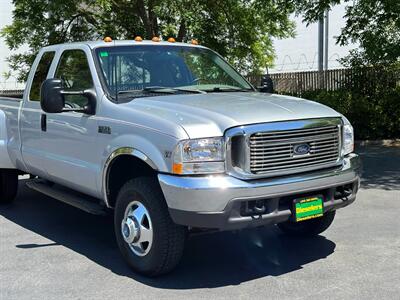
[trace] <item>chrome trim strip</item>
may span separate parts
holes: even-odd
[[[343,163],[342,144],[342,130],[343,122],[340,117],[333,117],[331,118],[321,118],[290,121],[284,121],[241,126],[228,129],[225,133],[226,155],[226,173],[234,177],[242,179],[255,179],[293,174],[321,169],[320,165],[299,168],[288,171],[284,170],[279,171],[267,172],[260,174],[253,174],[250,170],[250,138],[254,133],[281,131],[295,130],[308,129],[329,126],[339,126],[339,153],[337,161],[330,165],[324,165],[323,167],[330,167],[339,166]],[[244,164],[241,167],[232,165],[232,138],[243,136],[244,141],[241,146],[240,155],[243,156],[242,163]]]
[[[102,178],[102,182],[103,188],[102,186],[104,201],[105,203],[108,208],[112,208],[109,204],[108,197],[109,192],[108,189],[108,177],[109,169],[113,162],[116,157],[123,155],[128,155],[136,157],[140,159],[147,164],[152,168],[157,171],[157,168],[153,161],[150,159],[142,152],[141,151],[131,147],[121,147],[112,152],[107,159],[104,165]]]

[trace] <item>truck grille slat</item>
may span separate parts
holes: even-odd
[[[288,146],[288,150],[278,151],[267,151],[263,150],[255,151],[253,150],[249,153],[251,153],[251,157],[272,157],[287,156],[287,155],[292,153],[292,148]],[[338,146],[338,144],[337,143],[333,144],[324,144],[320,146],[316,146],[311,143],[310,144],[310,152],[313,153],[319,152],[333,150],[331,149]]]
[[[267,132],[258,132],[251,135],[249,139],[250,157],[250,171],[254,174],[261,174],[294,169],[307,166],[333,165],[338,161],[340,153],[340,136],[339,126],[328,126],[324,127]],[[309,148],[308,154],[300,155],[294,153],[295,146],[301,144],[307,144]]]
[[[333,146],[338,146],[338,143],[332,143],[320,144],[316,145],[312,143],[310,143],[311,149],[312,150],[320,150],[328,148],[328,149],[332,149]]]
[[[281,145],[275,146],[271,144],[270,143],[270,147],[267,149],[268,151],[277,150],[290,149],[290,145]],[[255,148],[254,146],[252,150],[256,150],[256,146]],[[263,150],[262,148],[261,150]]]
[[[304,133],[315,132],[316,130],[316,128],[310,128],[306,129],[297,129],[287,130],[286,132],[287,134],[300,133]],[[277,134],[282,134],[282,131],[280,130],[276,131],[260,132],[253,134],[254,138],[255,137],[272,135]],[[327,126],[325,127],[319,127],[318,130],[319,128],[318,132],[329,131],[333,131],[335,130],[335,126]]]
[[[268,141],[273,139],[277,139],[278,140],[282,138],[286,138],[291,137],[295,138],[296,137],[304,137],[316,135],[314,134],[316,133],[308,132],[304,134],[302,133],[291,134],[285,135],[281,135],[283,134],[277,135],[279,134],[268,136],[254,136],[253,141],[262,141],[266,140]],[[329,135],[335,134],[335,132],[334,130],[324,131],[326,130],[322,130],[318,133],[320,134]]]
[[[314,142],[317,138],[318,140],[317,144],[318,143],[329,142],[336,140],[336,136],[332,134],[333,135],[325,135],[311,136],[305,137],[303,138],[299,137],[288,139],[280,139],[276,140],[272,139],[268,141],[258,142],[254,142],[250,139],[250,145],[253,147],[257,148],[261,148],[266,146],[277,145],[282,145],[282,143],[293,143],[310,142]]]
[[[276,150],[272,149],[257,149],[251,150],[251,153],[258,154],[268,154],[266,155],[274,154],[285,153],[289,153],[293,150],[289,147],[286,148],[281,150],[280,149]]]
[[[338,144],[338,141],[336,137],[335,139],[334,139],[330,141],[319,141],[309,143],[312,145],[318,145],[320,146],[325,145]]]
[[[324,151],[312,152],[311,151],[309,155],[290,157],[288,159],[287,155],[285,156],[281,155],[277,156],[258,156],[254,157],[252,154],[251,158],[255,158],[254,161],[252,159],[251,163],[252,165],[262,163],[260,162],[269,161],[288,161],[305,160],[313,158],[316,158],[323,155],[337,155],[339,151],[335,150],[328,151]]]
[[[293,163],[297,163],[297,161],[310,161],[317,160],[323,158],[336,158],[337,156],[337,152],[333,152],[335,153],[324,153],[306,156],[307,157],[300,157],[292,159],[287,159],[289,158],[283,159],[275,159],[261,160],[257,160],[257,162],[251,162],[252,167],[253,166],[260,166],[264,167],[272,165],[278,165],[287,163],[288,164]]]
[[[294,169],[310,165],[325,165],[332,161],[329,159],[324,160],[318,161],[318,163],[313,162],[309,162],[300,164],[297,164],[291,167],[290,169]],[[284,170],[288,169],[288,166],[278,166],[280,167],[275,167],[271,168],[267,171],[264,170],[264,168],[255,168],[255,169],[257,172],[257,174],[263,174],[271,172],[280,170]]]

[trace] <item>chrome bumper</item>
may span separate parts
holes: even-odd
[[[344,158],[343,164],[340,168],[328,169],[301,174],[256,180],[245,181],[227,175],[192,177],[175,176],[164,174],[158,174],[159,181],[172,217],[176,223],[189,226],[211,228],[226,228],[230,229],[263,225],[267,223],[276,223],[286,221],[291,215],[290,209],[279,207],[279,199],[293,195],[300,195],[311,192],[327,191],[329,195],[324,203],[325,211],[335,209],[349,204],[355,199],[355,195],[358,189],[361,171],[361,162],[358,155],[350,154]],[[268,214],[263,215],[258,218],[241,216],[237,210],[241,202],[269,198],[275,205]],[[348,184],[354,184],[353,195],[344,199],[334,199],[332,194],[335,188]]]

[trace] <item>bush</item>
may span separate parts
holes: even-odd
[[[346,116],[355,128],[355,135],[356,139],[381,139],[400,138],[400,86],[392,89],[380,89],[366,93],[359,90],[349,89],[344,88],[336,91],[326,91],[324,90],[303,92],[301,96],[303,98],[316,101],[331,107]]]
[[[294,96],[316,101],[331,107],[346,116],[354,126],[356,139],[387,139],[400,138],[400,63],[396,64],[365,67],[353,67],[341,73],[345,74],[338,83],[338,89],[326,91],[326,89],[312,90],[303,90],[299,89],[294,93],[288,93]]]

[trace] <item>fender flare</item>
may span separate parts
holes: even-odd
[[[102,185],[104,201],[107,207],[111,209],[108,199],[108,181],[109,171],[112,164],[117,157],[124,155],[133,156],[139,159],[145,163],[149,166],[154,170],[157,171],[158,169],[156,165],[149,157],[139,150],[135,148],[131,147],[122,147],[113,151],[109,156],[104,164],[102,180]]]

